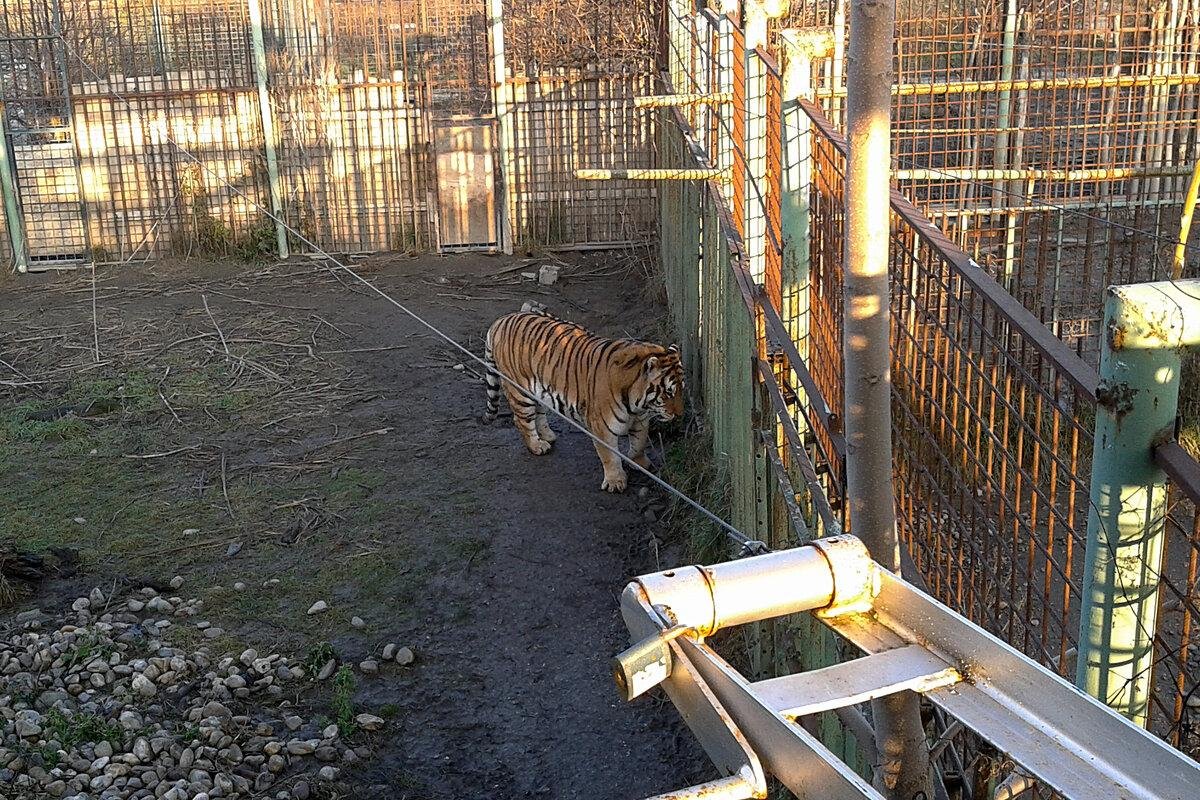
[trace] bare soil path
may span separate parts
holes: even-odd
[[[327,641],[345,663],[355,664],[391,643],[413,648],[416,662],[359,676],[354,708],[386,717],[387,728],[368,740],[375,756],[329,792],[338,797],[485,798],[638,798],[680,787],[708,776],[709,769],[670,706],[653,699],[626,706],[617,698],[607,660],[627,643],[616,600],[628,577],[672,559],[647,545],[656,527],[645,519],[637,482],[620,497],[600,492],[600,468],[591,443],[559,422],[556,449],[541,459],[527,454],[508,420],[482,426],[483,391],[471,363],[389,306],[308,260],[261,268],[198,262],[100,275],[95,336],[87,276],[13,278],[0,287],[0,544],[31,552],[78,553],[81,561],[5,610],[5,618],[35,606],[50,610],[90,586],[164,585],[176,574],[205,602],[206,619],[226,630],[225,646],[302,654]],[[448,258],[381,256],[361,264],[370,279],[477,353],[489,321],[531,298],[603,334],[660,336],[664,327],[632,258],[610,256],[569,259],[558,285],[543,288],[520,276],[535,264],[480,255]],[[316,683],[298,701],[312,710],[329,706],[329,688]],[[318,599],[331,606],[325,615],[304,613]]]

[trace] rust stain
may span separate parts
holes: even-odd
[[[1111,350],[1116,351],[1123,349],[1126,336],[1126,331],[1123,326],[1115,324],[1110,324],[1108,328],[1108,343]]]
[[[1097,404],[1103,407],[1119,419],[1133,409],[1133,399],[1138,391],[1125,382],[1112,383],[1105,379],[1101,381],[1096,390],[1096,396]]]

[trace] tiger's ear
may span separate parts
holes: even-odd
[[[657,367],[659,360],[657,356],[650,356],[645,360],[644,364],[644,368],[646,372],[651,372]]]
[[[679,346],[676,344],[671,344],[668,348],[668,352],[679,354]]]

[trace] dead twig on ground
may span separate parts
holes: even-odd
[[[226,453],[222,449],[220,465],[221,470],[220,474],[222,491],[227,511],[232,520],[236,520],[236,516],[234,513],[228,492],[227,479],[227,462]]]
[[[194,444],[165,451],[146,454],[124,454],[124,458],[145,460],[163,458],[199,449],[204,445],[198,444]]]
[[[207,302],[207,298],[205,294],[201,294],[204,309],[220,338],[225,354],[230,356],[230,351],[224,335],[220,327],[212,313]]]

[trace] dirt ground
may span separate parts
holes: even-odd
[[[591,444],[560,422],[556,449],[540,459],[526,453],[507,417],[490,427],[478,422],[485,396],[473,365],[393,308],[314,261],[299,258],[271,266],[196,262],[102,272],[94,296],[88,274],[12,277],[0,289],[0,545],[46,555],[58,571],[5,609],[0,634],[21,609],[55,609],[96,584],[122,591],[184,577],[183,593],[204,599],[205,619],[226,632],[214,645],[304,655],[330,643],[342,661],[354,664],[391,642],[414,649],[415,663],[360,676],[353,705],[389,720],[385,731],[368,741],[375,755],[336,796],[418,798],[639,798],[704,780],[712,772],[671,708],[660,699],[621,703],[609,677],[608,659],[627,644],[616,598],[629,577],[679,557],[650,516],[661,500],[636,480],[624,496],[601,493],[599,463]],[[603,334],[663,336],[662,316],[635,255],[568,258],[558,285],[542,287],[522,276],[541,262],[484,256],[431,257],[379,256],[358,262],[363,274],[477,353],[489,321],[531,298]],[[314,682],[299,702],[316,711],[329,706],[329,688]],[[319,599],[331,606],[325,614],[305,614]],[[199,639],[185,624],[174,635]]]

